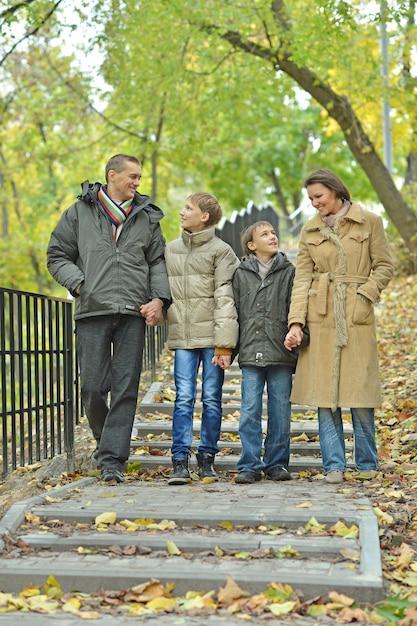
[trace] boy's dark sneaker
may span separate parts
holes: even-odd
[[[203,452],[196,455],[198,467],[198,474],[200,479],[207,478],[211,478],[215,481],[220,480],[215,470],[213,465],[215,456],[209,453]]]
[[[238,473],[235,479],[235,483],[240,484],[251,484],[261,480],[262,478],[262,473],[252,470],[243,470]]]
[[[276,467],[269,470],[271,471],[266,472],[266,477],[271,480],[276,481],[284,481],[291,480],[291,476],[287,469],[283,467]]]
[[[104,482],[110,482],[114,481],[118,483],[122,483],[125,480],[123,475],[119,470],[112,468],[103,468],[101,472],[101,477]]]
[[[172,473],[168,479],[168,485],[181,485],[186,484],[191,482],[191,478],[189,468],[189,457],[183,459],[172,459],[173,470]]]

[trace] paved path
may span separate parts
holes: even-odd
[[[96,592],[101,589],[126,590],[155,578],[164,584],[175,583],[174,596],[184,596],[189,590],[218,593],[230,577],[251,596],[265,591],[271,582],[288,584],[309,600],[333,590],[364,602],[375,602],[384,596],[377,520],[360,481],[354,480],[338,485],[326,485],[320,472],[321,461],[317,446],[317,421],[298,416],[292,423],[292,458],[290,464],[293,480],[281,483],[264,480],[253,485],[236,485],[232,479],[240,443],[236,439],[237,419],[223,420],[222,450],[216,459],[221,481],[207,484],[195,480],[187,486],[168,486],[170,420],[169,403],[154,402],[154,396],[161,396],[161,387],[153,388],[141,405],[142,410],[134,426],[131,461],[140,460],[148,478],[153,467],[156,479],[150,480],[128,475],[125,483],[107,485],[94,478],[87,478],[14,505],[0,523],[3,553],[0,557],[0,589],[4,592],[18,592],[29,584],[42,585],[52,573],[64,591]],[[232,626],[242,623],[242,618],[223,610],[216,614],[198,617],[183,613],[151,616],[102,615],[96,622],[100,626],[125,626],[136,622],[172,626]],[[0,615],[0,625],[45,626],[52,624],[69,626],[86,622],[79,617],[63,614],[45,615],[18,613]],[[249,623],[272,625],[311,626],[318,620],[291,614],[278,619],[262,613]],[[239,410],[237,370],[228,373],[225,391],[237,403],[230,406]],[[106,512],[116,513],[116,522],[103,530],[95,527],[96,516]],[[359,532],[350,538],[343,538],[328,530],[338,522]],[[323,534],[316,534],[307,528],[309,523],[323,524]],[[180,552],[177,556],[169,554],[167,542],[173,542]],[[164,526],[154,529],[139,521],[150,519]],[[337,623],[323,615],[319,624]],[[131,533],[126,530],[126,520],[136,525]],[[199,422],[196,405],[195,433],[198,438]],[[18,540],[24,541],[29,549],[19,548]],[[250,558],[235,556],[245,552],[250,553]],[[149,446],[162,456],[149,454]],[[314,467],[314,472],[302,472],[308,467]],[[346,426],[347,437],[352,429]]]
[[[13,506],[0,523],[0,534],[15,533],[38,552],[0,560],[0,588],[4,591],[18,591],[32,583],[43,584],[52,573],[65,591],[77,590],[89,593],[101,589],[127,589],[155,578],[166,584],[175,581],[175,595],[183,595],[190,590],[218,591],[230,575],[240,587],[252,595],[264,591],[272,581],[286,583],[304,593],[305,599],[311,599],[326,590],[335,590],[362,600],[375,601],[381,597],[382,583],[376,522],[369,501],[354,488],[348,495],[321,481],[297,480],[279,483],[264,480],[251,486],[242,486],[226,480],[206,485],[196,481],[186,486],[168,486],[165,479],[148,482],[133,480],[117,485],[107,485],[89,478]],[[158,525],[164,519],[176,524],[173,530],[149,530],[145,527],[132,534],[115,525],[105,532],[97,530],[94,525],[96,516],[105,512],[116,512],[118,521],[152,518]],[[300,532],[312,517],[329,527],[339,520],[359,528],[359,539],[343,539],[336,536],[319,536]],[[274,551],[290,547],[300,553],[298,558],[257,558],[246,560],[218,558],[215,554],[216,545],[224,551]],[[108,546],[133,546],[138,550],[132,557],[109,555]],[[164,615],[163,623],[191,626],[211,623],[206,620],[166,621]],[[21,526],[28,512],[41,518],[42,524]],[[361,555],[359,563],[340,556],[345,547]],[[168,556],[167,541],[173,541],[182,554],[178,556]],[[98,549],[98,555],[79,554],[79,547]],[[72,624],[71,617],[57,617],[57,623]],[[228,616],[226,622],[219,617],[218,625],[237,623]],[[231,524],[230,531],[221,527],[223,521]],[[31,626],[42,624],[32,616]],[[89,525],[80,532],[76,524]],[[117,624],[132,618],[118,618]],[[0,625],[8,622],[0,615]],[[56,520],[65,525],[64,533]],[[278,527],[282,530],[279,535],[273,532]],[[100,622],[107,625],[106,616]]]

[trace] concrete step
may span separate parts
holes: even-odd
[[[148,418],[138,417],[133,424],[132,437],[146,438],[148,435],[158,437],[164,434],[170,437],[172,428],[172,418],[164,415]],[[305,435],[312,440],[318,439],[318,424],[317,419],[313,420],[305,420],[291,419],[291,437],[299,437]],[[227,434],[238,436],[238,429],[239,421],[237,417],[233,419],[223,419],[221,428],[221,432],[227,440]],[[201,428],[201,419],[196,416],[193,421],[193,430],[194,436],[198,436]],[[344,421],[344,432],[347,437],[352,436],[353,431],[351,423]],[[263,432],[266,432],[267,422],[265,419],[262,423]]]
[[[173,416],[174,401],[164,397],[164,390],[168,390],[170,397],[174,398],[175,392],[175,386],[160,382],[155,382],[150,385],[148,390],[140,402],[139,407],[139,414],[144,417],[150,414]],[[222,412],[224,416],[234,415],[238,418],[240,413],[241,398],[235,394],[232,389],[236,390],[240,387],[228,385],[227,390],[224,388]],[[306,415],[317,418],[317,413],[316,409],[302,405],[292,404],[292,414],[299,416]],[[195,415],[201,414],[202,408],[201,400],[198,394],[196,401],[195,408]],[[264,393],[263,412],[266,417],[266,394]],[[342,413],[346,415],[350,412],[346,409],[342,409]]]
[[[135,463],[140,462],[140,469],[145,470],[154,469],[159,467],[170,469],[172,466],[171,456],[168,449],[163,456],[147,454],[131,454],[129,458],[129,463]],[[315,456],[308,455],[305,453],[302,455],[291,454],[290,458],[289,469],[290,473],[297,473],[314,470],[322,472],[322,461],[319,453]],[[215,463],[215,467],[218,472],[236,472],[236,465],[239,453],[223,455],[220,453],[216,456]],[[354,462],[347,457],[347,466],[350,470],[354,468]],[[191,456],[191,465],[192,469],[196,470],[196,464],[195,457]]]
[[[165,453],[170,450],[172,442],[170,439],[149,441],[145,439],[136,439],[130,443],[133,454],[143,454],[152,450],[157,450]],[[318,441],[311,441],[302,443],[296,442],[291,443],[291,454],[295,456],[305,456],[314,455],[321,456],[320,445]],[[224,441],[220,440],[219,445],[220,451],[219,455],[241,455],[241,444],[237,441]],[[346,444],[346,450],[348,454],[352,452],[353,444]]]
[[[87,593],[101,589],[127,589],[155,578],[165,584],[175,583],[174,595],[183,595],[190,590],[207,592],[224,586],[229,575],[243,589],[252,594],[264,592],[271,582],[289,584],[309,598],[327,594],[330,589],[354,597],[356,601],[376,602],[384,597],[377,522],[370,501],[356,490],[352,496],[341,493],[333,486],[320,481],[298,480],[280,484],[266,481],[246,486],[237,485],[229,481],[206,485],[195,481],[189,486],[167,486],[165,479],[151,482],[135,480],[114,486],[83,478],[63,488],[13,506],[0,523],[0,535],[4,539],[9,534],[33,549],[14,549],[12,558],[0,558],[0,587],[3,592],[17,592],[30,585],[43,585],[50,574],[55,577],[64,591],[81,591]],[[94,524],[97,515],[109,511],[116,513],[116,524],[108,526],[106,532],[99,532]],[[332,525],[342,520],[347,527],[357,527],[358,535],[350,539],[336,537]],[[155,530],[140,520],[169,520],[170,530]],[[321,536],[305,530],[312,517],[324,527]],[[123,520],[137,521],[137,530],[128,533],[119,523]],[[170,556],[167,542],[173,542],[182,553]],[[117,548],[128,547],[132,556],[117,554]],[[250,552],[251,558],[236,558],[235,553]],[[348,547],[356,557],[351,559],[342,553]],[[283,558],[279,558],[281,550],[287,550]],[[82,554],[83,548],[91,553]]]

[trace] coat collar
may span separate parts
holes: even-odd
[[[204,244],[215,237],[215,227],[213,226],[211,227],[207,227],[200,231],[193,233],[183,230],[181,234],[181,237],[184,243],[188,247],[193,247],[200,246]]]
[[[357,223],[363,223],[365,218],[363,209],[357,202],[353,202],[348,212],[344,217],[345,220],[350,220]],[[305,228],[309,231],[318,230],[326,226],[325,221],[324,223],[319,214],[317,214],[306,223]]]

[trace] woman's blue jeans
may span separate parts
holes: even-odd
[[[224,371],[221,367],[213,365],[211,361],[214,355],[214,348],[204,348],[200,349],[176,349],[174,360],[174,375],[176,391],[176,398],[174,407],[172,431],[173,442],[171,447],[172,457],[178,460],[184,459],[190,455],[193,438],[193,420],[197,389],[197,378],[198,368],[202,363],[202,408],[200,442],[198,446],[198,453],[206,452],[214,455],[219,451],[218,442],[220,437],[222,414],[222,388],[224,380]]]
[[[324,470],[326,474],[333,470],[346,471],[346,460],[344,434],[342,420],[342,413],[340,408],[333,412],[328,408],[319,408],[318,412],[320,445]],[[374,408],[351,408],[352,420],[354,435],[354,457],[356,468],[360,470],[376,470],[378,466],[378,455],[375,440]]]
[[[242,453],[237,465],[238,471],[245,470],[263,471],[267,473],[275,467],[288,467],[290,452],[290,422],[291,410],[290,397],[292,386],[292,380],[293,368],[288,366],[273,365],[265,367],[242,367],[242,380],[241,384],[242,394],[241,414],[239,424],[239,431],[242,447]],[[267,412],[268,416],[266,437],[263,446],[262,414],[263,392],[266,383],[267,389]],[[265,451],[262,456],[262,447]]]

